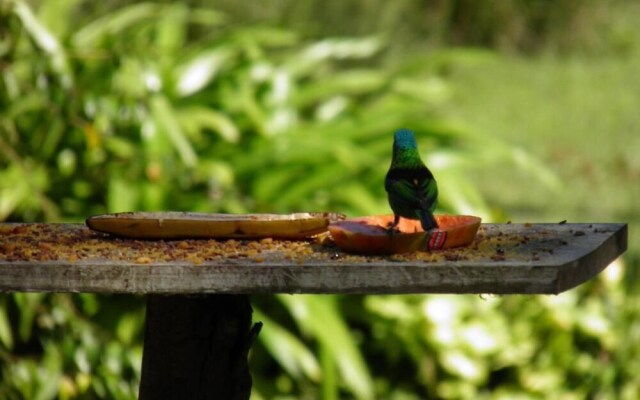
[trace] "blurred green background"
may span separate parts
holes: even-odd
[[[422,155],[438,179],[441,194],[439,212],[480,214],[486,222],[629,222],[629,251],[595,280],[559,296],[254,296],[255,318],[266,323],[251,354],[255,399],[640,399],[640,296],[638,284],[640,171],[640,5],[633,1],[558,0],[452,1],[429,0],[373,1],[191,1],[153,2],[64,0],[40,1],[0,0],[0,221],[82,221],[90,214],[131,210],[182,210],[212,212],[281,212],[329,210],[358,215],[389,212],[382,183],[390,158],[392,130],[403,126],[415,130]],[[4,294],[0,296],[0,399],[135,398],[139,381],[145,300],[138,296],[78,294]]]

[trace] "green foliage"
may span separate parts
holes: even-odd
[[[251,21],[258,19],[292,27],[297,31],[317,36],[336,35],[361,36],[373,32],[382,32],[395,42],[396,56],[404,57],[408,49],[450,46],[480,46],[508,51],[533,53],[551,50],[563,52],[576,50],[601,51],[611,44],[614,52],[626,50],[627,42],[621,38],[612,23],[612,9],[621,4],[634,3],[626,0],[564,0],[560,1],[528,0],[477,1],[465,0],[410,0],[382,3],[376,0],[361,0],[357,2],[349,2],[310,0],[305,1],[283,0],[265,7],[252,7],[252,0],[238,0],[231,2],[220,1],[219,6],[238,18]]]
[[[355,215],[389,212],[382,183],[390,159],[391,133],[400,126],[415,130],[424,159],[438,179],[441,192],[440,211],[474,214],[499,219],[500,211],[488,206],[473,173],[490,168],[515,170],[544,192],[560,191],[557,176],[529,154],[444,114],[457,89],[446,73],[456,66],[474,64],[493,57],[491,53],[465,49],[438,51],[424,55],[396,57],[392,34],[312,39],[301,29],[291,30],[264,23],[238,23],[216,10],[185,2],[92,4],[78,0],[43,2],[33,9],[26,1],[13,0],[0,3],[0,220],[77,221],[96,213],[129,210],[184,210],[218,212],[333,210]],[[481,398],[610,397],[635,398],[640,382],[635,376],[637,327],[631,323],[640,309],[622,295],[622,281],[613,276],[578,291],[553,298],[414,296],[256,296],[256,317],[266,324],[252,355],[256,398]],[[0,398],[135,398],[139,381],[143,303],[139,297],[123,296],[17,294],[0,296]]]
[[[142,324],[144,303],[140,298],[128,296],[99,297],[92,294],[82,294],[74,296],[63,294],[30,294],[20,293],[2,297],[2,312],[5,316],[0,319],[2,366],[2,383],[0,387],[0,396],[7,399],[96,398],[136,398],[142,356]]]
[[[4,133],[0,148],[11,161],[2,181],[22,181],[23,190],[5,189],[2,217],[26,220],[72,218],[100,212],[139,209],[189,209],[226,212],[253,211],[290,211],[294,209],[335,209],[350,213],[370,213],[386,211],[386,200],[380,181],[389,151],[389,133],[399,126],[412,126],[428,145],[435,171],[462,182],[443,189],[442,210],[490,213],[477,191],[455,167],[460,163],[474,164],[476,158],[490,150],[493,162],[503,163],[511,158],[509,151],[494,152],[501,144],[490,145],[471,131],[439,119],[434,110],[448,97],[448,83],[430,72],[438,67],[432,59],[414,59],[382,69],[372,64],[371,58],[379,55],[387,45],[381,37],[326,39],[308,44],[289,31],[257,25],[227,29],[220,14],[209,10],[148,3],[125,6],[57,37],[21,2],[15,2],[7,17],[17,19],[12,52],[6,55],[14,61],[5,69],[3,97],[7,106],[1,118]],[[206,28],[215,34],[190,34],[195,28]],[[455,187],[465,187],[465,205]],[[73,8],[68,8],[60,18],[71,19]]]
[[[612,274],[585,292],[573,291],[554,297],[538,297],[527,300],[521,297],[490,297],[473,299],[455,296],[418,296],[366,297],[364,305],[369,314],[361,318],[371,321],[371,330],[375,336],[385,339],[385,347],[366,352],[385,358],[379,365],[395,366],[402,373],[411,373],[418,382],[425,382],[425,393],[415,393],[415,398],[514,398],[527,393],[530,398],[573,398],[606,397],[612,393],[637,393],[638,388],[631,375],[631,364],[621,363],[626,357],[619,341],[623,339],[610,324],[620,316],[611,317],[612,310],[625,310],[622,297],[605,295],[607,290],[615,289],[619,282]],[[624,391],[619,392],[615,385],[627,381]],[[611,267],[620,273],[621,264]],[[402,349],[396,352],[388,352],[388,348]],[[398,389],[389,387],[391,393]]]

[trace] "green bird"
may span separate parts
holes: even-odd
[[[439,227],[433,215],[436,206],[438,193],[437,184],[432,173],[421,160],[413,132],[407,129],[398,129],[394,135],[393,152],[391,165],[385,179],[385,188],[388,194],[388,200],[394,215],[394,221],[390,228],[390,233],[397,226],[400,217],[411,219],[419,219],[425,232]]]

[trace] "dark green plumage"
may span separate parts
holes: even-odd
[[[432,174],[422,161],[418,152],[417,146],[413,132],[406,129],[399,129],[394,135],[393,153],[391,165],[385,179],[385,188],[388,194],[388,200],[394,214],[394,223],[392,229],[398,224],[400,217],[411,219],[420,219],[423,230],[428,231],[438,227],[433,215],[436,206],[438,193],[437,184]]]

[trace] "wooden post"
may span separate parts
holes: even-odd
[[[168,399],[249,399],[251,391],[251,379],[247,359],[248,352],[261,326],[260,322],[251,327],[251,308],[248,295],[211,295],[149,295],[147,303],[142,375],[139,393],[139,398],[143,400]]]

